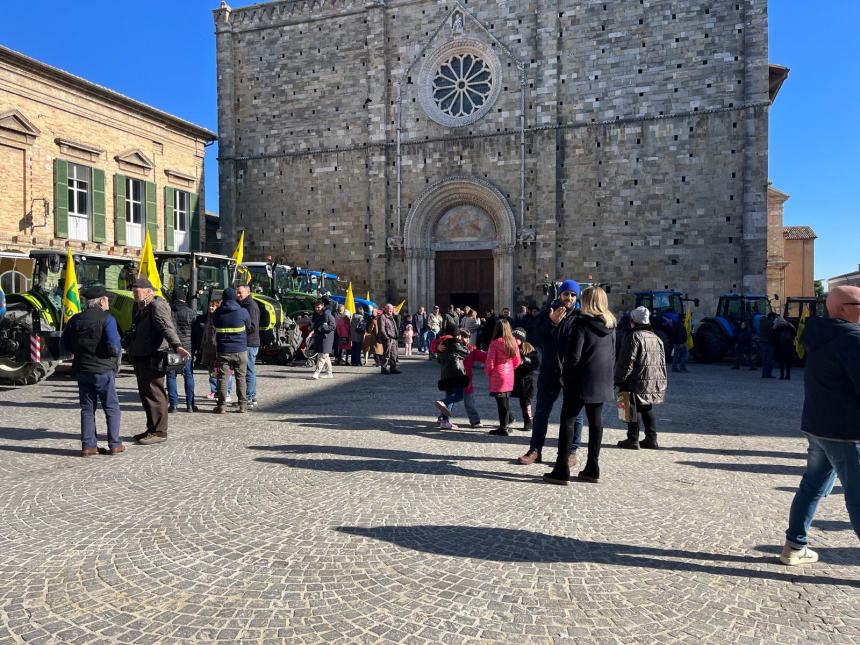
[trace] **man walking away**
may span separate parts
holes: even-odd
[[[153,445],[167,441],[168,419],[168,400],[165,388],[165,372],[161,371],[160,353],[172,349],[186,360],[190,360],[190,352],[183,347],[174,327],[170,308],[167,302],[153,294],[153,286],[147,278],[141,276],[134,281],[132,289],[135,306],[133,333],[126,349],[133,363],[140,398],[146,414],[147,428],[145,432],[134,436],[135,441],[142,445]]]
[[[182,287],[177,287],[174,292],[171,310],[174,326],[182,344],[186,347],[192,347],[192,332],[196,316],[194,311],[187,303],[187,290]],[[194,364],[193,358],[185,362],[182,372],[187,410],[189,412],[195,412],[200,411],[195,404],[194,380],[193,371]],[[178,404],[177,372],[168,372],[166,378],[169,403],[168,413],[176,412]]]
[[[250,315],[237,301],[237,292],[232,288],[226,288],[222,295],[222,304],[212,315],[216,338],[216,364],[218,368],[218,383],[217,404],[214,412],[218,414],[226,414],[227,385],[230,369],[234,370],[238,402],[238,412],[243,413],[247,411],[247,334],[251,324]]]
[[[253,299],[250,289],[247,285],[240,285],[237,290],[239,304],[249,313],[250,323],[247,332],[247,350],[246,354],[247,368],[247,393],[248,407],[252,409],[257,406],[256,360],[261,343],[259,330],[260,322],[260,310],[257,302]]]
[[[670,340],[672,344],[672,372],[688,372],[687,365],[688,359],[687,336],[686,327],[682,317],[678,316],[671,327],[671,335]]]
[[[383,352],[381,374],[399,374],[402,372],[397,368],[398,358],[398,328],[394,316],[394,306],[390,303],[385,305],[384,312],[380,319],[379,330],[380,328],[380,340],[383,346]]]
[[[121,416],[115,381],[115,375],[119,367],[119,358],[121,354],[121,343],[116,321],[108,312],[109,304],[104,287],[99,285],[83,291],[86,309],[71,318],[63,330],[61,343],[75,356],[72,365],[77,377],[81,410],[82,458],[98,454],[95,412],[100,402],[107,422],[108,449],[102,452],[115,456],[125,451],[120,436],[120,424]]]
[[[839,286],[831,290],[825,303],[830,318],[809,317],[800,340],[806,348],[806,364],[804,376],[805,396],[800,428],[808,440],[807,466],[790,508],[786,540],[780,559],[785,565],[802,565],[816,562],[819,554],[808,548],[808,531],[820,499],[829,494],[838,475],[843,487],[845,503],[854,532],[860,537],[860,286]]]

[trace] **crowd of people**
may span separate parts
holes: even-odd
[[[664,402],[668,387],[666,348],[651,326],[649,309],[639,306],[618,321],[610,309],[606,292],[597,285],[582,290],[575,280],[563,281],[556,298],[545,310],[524,308],[513,318],[509,309],[479,317],[475,309],[450,307],[443,315],[439,307],[399,313],[391,303],[374,312],[350,312],[321,297],[315,303],[306,345],[314,359],[312,379],[334,378],[333,364],[376,365],[383,375],[400,374],[397,349],[402,338],[407,356],[414,350],[439,362],[438,389],[445,394],[434,401],[440,429],[459,430],[453,420],[455,404],[462,401],[471,428],[482,427],[473,379],[475,365],[482,365],[487,378],[487,393],[496,403],[498,421],[489,434],[507,437],[514,427],[511,397],[518,400],[523,430],[531,434],[529,449],[515,461],[523,466],[543,462],[548,422],[557,401],[561,396],[558,449],[552,470],[542,476],[545,483],[568,486],[581,444],[584,422],[588,424],[587,460],[575,478],[589,483],[599,483],[604,403],[617,403],[625,409],[628,436],[617,445],[625,449],[659,449],[654,406]],[[239,414],[256,406],[256,358],[260,345],[260,312],[247,287],[225,289],[220,301],[211,301],[205,317],[196,317],[182,288],[175,289],[171,305],[155,295],[152,283],[140,276],[132,287],[136,303],[133,330],[121,339],[103,286],[83,291],[85,308],[65,325],[61,341],[73,355],[80,395],[82,456],[123,453],[115,378],[123,347],[133,366],[147,429],[133,438],[143,446],[167,441],[168,416],[178,409],[177,375],[182,374],[187,412],[196,412],[192,349],[210,372],[210,398],[216,398],[215,413],[225,414],[234,383]],[[792,505],[781,560],[788,565],[813,563],[819,556],[807,546],[807,533],[818,502],[830,492],[837,476],[842,480],[851,523],[860,536],[860,287],[837,287],[827,297],[828,318],[809,318],[801,339],[807,351],[804,406],[801,427],[809,443],[807,468]],[[797,333],[790,324],[772,314],[762,321],[759,335],[764,378],[770,377],[770,356],[779,360],[782,379],[791,378],[787,346]],[[686,336],[672,333],[673,371],[686,372]],[[108,447],[98,448],[94,413],[100,404],[106,416]],[[739,351],[736,367],[742,366],[745,352]],[[738,342],[740,350],[747,331],[742,329]]]

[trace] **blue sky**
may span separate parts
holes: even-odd
[[[792,196],[785,206],[785,225],[811,225],[817,233],[815,278],[825,278],[857,269],[860,258],[860,203],[853,193],[858,165],[853,157],[860,146],[860,132],[854,123],[860,92],[853,74],[860,52],[855,26],[860,23],[860,1],[844,0],[808,3],[797,0],[774,0],[769,3],[770,61],[792,69],[770,114],[770,176],[774,186]],[[0,34],[2,44],[86,78],[217,132],[216,79],[212,12],[219,0],[85,0],[69,6],[57,0],[29,0],[4,3]],[[207,209],[218,211],[216,145],[206,154]]]

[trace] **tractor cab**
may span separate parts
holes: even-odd
[[[827,318],[826,301],[826,296],[820,296],[818,297],[787,297],[784,305],[782,314],[786,321],[797,327],[800,319],[804,314],[809,317],[818,317]]]
[[[760,294],[729,293],[720,295],[717,308],[717,320],[721,319],[730,336],[734,336],[734,331],[743,320],[752,325],[755,334],[758,333],[761,319],[773,311],[768,296]]]
[[[230,286],[235,267],[235,260],[226,256],[200,252],[184,252],[160,251],[155,253],[156,263],[162,284],[162,293],[169,301],[175,288],[181,286],[187,290],[190,304],[200,316],[207,312],[209,301],[214,297],[220,298],[221,291]]]

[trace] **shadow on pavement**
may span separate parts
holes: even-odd
[[[397,450],[347,447],[343,446],[283,445],[285,446],[248,446],[251,450],[279,452],[288,455],[304,455],[320,453],[324,457],[317,459],[309,459],[285,457],[257,457],[255,461],[285,465],[291,467],[330,472],[347,473],[363,471],[390,472],[410,474],[427,474],[441,476],[449,475],[501,480],[521,483],[531,481],[542,483],[541,478],[532,474],[523,474],[497,473],[463,468],[455,463],[459,461],[498,461],[509,463],[509,459],[473,456],[459,457],[448,455],[439,455]],[[364,457],[367,459],[339,459],[326,455],[336,455],[348,457]]]
[[[758,567],[778,564],[774,556],[761,557],[712,553],[588,541],[550,535],[525,530],[488,527],[417,525],[419,526],[338,527],[334,530],[347,534],[384,541],[401,547],[436,555],[482,559],[496,562],[581,563],[611,564],[632,567],[746,578],[770,579],[799,584],[815,584],[860,586],[860,579],[848,579],[804,574],[802,570],[785,568],[785,572],[767,569],[729,566],[721,563],[733,563]],[[692,562],[688,560],[709,561],[706,563]],[[782,547],[773,547],[775,554]],[[856,552],[860,550],[842,549]]]
[[[678,447],[669,447],[664,449],[667,452],[678,452],[696,454],[710,454],[743,457],[758,457],[778,459],[806,459],[806,451],[792,452],[784,452],[757,450],[722,448]]]
[[[746,464],[733,462],[717,463],[693,461],[679,461],[678,464],[692,466],[700,468],[709,469],[725,470],[736,472],[746,472],[758,474],[775,475],[792,475],[801,476],[805,470],[805,466],[800,466],[777,464],[749,463]]]

